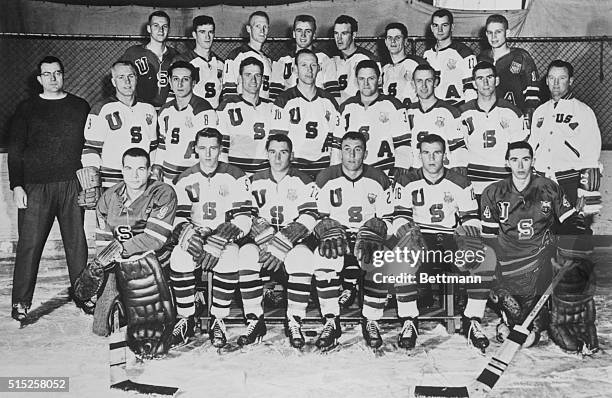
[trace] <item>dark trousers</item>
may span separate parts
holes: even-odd
[[[74,180],[41,184],[26,184],[25,189],[27,196],[27,209],[18,209],[18,228],[19,238],[17,247],[13,281],[12,304],[22,303],[29,307],[32,301],[42,252],[55,218],[57,217],[64,246],[71,285],[72,286],[87,262],[88,250],[84,229],[84,211],[77,205],[77,198],[80,187],[76,177]]]

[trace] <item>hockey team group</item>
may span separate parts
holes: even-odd
[[[484,352],[490,341],[481,324],[487,302],[500,317],[497,338],[504,339],[512,326],[522,323],[559,268],[569,267],[547,306],[534,321],[524,347],[536,344],[543,330],[563,349],[590,354],[598,350],[591,261],[593,216],[601,209],[600,133],[593,110],[572,95],[574,68],[564,60],[550,60],[545,79],[551,99],[541,102],[538,71],[528,51],[507,45],[508,21],[502,15],[490,15],[485,26],[490,48],[476,57],[470,48],[452,39],[453,15],[443,8],[431,15],[430,28],[437,42],[420,57],[406,54],[407,30],[401,22],[388,24],[383,35],[389,61],[382,66],[373,54],[355,44],[358,22],[347,14],[336,18],[333,26],[335,49],[329,54],[313,46],[317,24],[311,15],[298,15],[293,22],[294,48],[274,62],[262,51],[271,21],[264,11],[253,12],[246,23],[248,41],[222,60],[210,50],[215,38],[215,21],[207,15],[193,19],[194,49],[181,54],[166,44],[171,18],[163,11],[152,12],[147,23],[149,42],[131,47],[110,67],[114,95],[90,107],[84,100],[63,91],[64,67],[60,59],[48,55],[38,64],[37,78],[43,93],[19,105],[12,122],[9,155],[10,182],[19,211],[19,233],[13,289],[12,317],[22,322],[28,319],[42,248],[56,216],[60,223],[75,303],[93,317],[95,334],[109,335],[119,317],[127,327],[127,344],[138,356],[155,357],[193,338],[197,317],[210,304],[208,331],[213,346],[220,348],[228,343],[225,322],[238,289],[246,324],[236,343],[241,346],[252,344],[266,335],[263,299],[280,300],[269,286],[282,286],[286,314],[285,333],[296,350],[306,345],[301,323],[314,296],[323,320],[315,346],[324,351],[337,345],[342,332],[340,312],[362,294],[362,331],[366,344],[376,350],[383,344],[379,324],[390,293],[397,299],[397,346],[409,350],[418,345],[419,295],[422,290],[417,283],[379,283],[373,273],[410,274],[436,269],[455,274],[479,276],[480,283],[465,284],[466,300],[461,304],[461,329],[468,343]],[[410,267],[392,262],[372,265],[377,252],[396,249],[480,252],[485,254],[463,265],[419,263]],[[95,210],[97,256],[88,264],[83,222],[84,209]],[[212,279],[212,292],[205,292],[208,273]]]

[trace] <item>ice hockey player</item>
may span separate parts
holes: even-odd
[[[276,99],[275,104],[271,132],[277,134],[287,134],[294,144],[294,156],[292,161],[295,168],[307,173],[313,178],[322,170],[326,169],[330,164],[337,164],[339,160],[338,142],[343,134],[338,106],[332,95],[316,86],[316,78],[319,72],[318,60],[316,54],[306,48],[298,51],[295,58],[297,71],[297,85],[285,91]]]
[[[374,346],[380,337],[376,321],[381,317],[388,291],[373,281],[373,252],[382,249],[386,238],[393,210],[392,191],[390,181],[383,172],[373,167],[363,164],[363,160],[367,157],[366,138],[359,132],[347,132],[341,140],[342,156],[342,163],[328,168],[319,174],[316,181],[319,189],[317,205],[321,220],[314,229],[319,242],[319,247],[314,256],[316,286],[324,322],[324,327],[316,343],[319,348],[327,349],[335,345],[341,334],[340,324],[339,287],[340,283],[338,274],[343,268],[345,262],[358,263],[365,272],[362,331],[367,343]]]
[[[216,111],[219,118],[219,130],[224,134],[221,160],[239,168],[249,175],[265,169],[269,166],[265,149],[266,139],[269,134],[273,112],[273,102],[260,96],[263,79],[264,64],[258,59],[254,57],[247,57],[241,61],[238,71],[242,90],[242,94],[226,95]]]
[[[233,50],[228,56],[225,62],[225,68],[223,76],[223,83],[222,100],[228,94],[238,94],[242,93],[240,77],[240,66],[243,60],[250,57],[254,57],[262,63],[263,69],[261,73],[262,83],[260,87],[259,97],[269,99],[270,82],[272,63],[270,58],[267,54],[263,52],[262,47],[267,38],[268,34],[270,20],[268,14],[262,11],[255,11],[250,15],[246,26],[246,30],[249,35],[248,43],[245,43]]]
[[[221,133],[213,128],[205,128],[197,133],[195,140],[195,150],[199,157],[199,162],[186,170],[175,180],[174,185],[178,200],[178,210],[173,235],[178,237],[178,243],[173,250],[170,259],[170,273],[179,319],[177,323],[186,325],[183,336],[186,342],[194,333],[195,268],[201,267],[203,272],[213,271],[212,309],[208,329],[213,346],[220,348],[227,343],[226,331],[224,320],[229,314],[229,307],[238,282],[238,259],[239,247],[236,241],[246,235],[251,229],[251,210],[252,204],[249,181],[243,171],[236,167],[219,161],[222,137]]]
[[[194,139],[196,132],[206,127],[215,127],[217,123],[217,114],[208,101],[194,94],[193,90],[197,77],[197,69],[191,64],[184,61],[175,61],[168,70],[170,84],[175,97],[161,107],[158,119],[159,143],[154,164],[152,168],[152,174],[159,180],[170,184],[180,173],[197,162],[194,149],[195,144]]]
[[[103,100],[92,107],[86,123],[84,132],[85,140],[82,156],[83,171],[77,171],[77,175],[82,174],[100,176],[95,180],[101,180],[101,187],[109,188],[122,180],[122,154],[131,147],[139,147],[151,152],[150,157],[154,159],[157,146],[157,113],[152,105],[138,100],[136,93],[138,76],[136,69],[131,62],[119,60],[111,66],[111,81],[115,89],[115,95]],[[82,175],[80,183],[84,189],[91,189],[90,184],[86,184]],[[93,210],[96,202],[82,205]]]
[[[405,25],[398,22],[388,24],[385,28],[385,45],[389,53],[390,61],[382,66],[382,72],[383,93],[396,98],[406,106],[406,107],[417,100],[416,92],[414,87],[411,83],[414,70],[419,65],[427,64],[427,61],[417,55],[406,54],[406,39],[408,35],[407,29]]]
[[[142,101],[152,104],[157,109],[166,102],[169,94],[168,74],[167,70],[178,54],[177,50],[167,45],[166,42],[169,34],[170,24],[170,18],[166,12],[162,11],[156,11],[149,15],[148,22],[146,28],[149,35],[149,43],[133,45],[127,49],[120,59],[129,61],[135,65],[138,74],[137,85],[138,98]]]
[[[508,28],[508,21],[503,15],[495,14],[488,17],[485,24],[486,36],[491,48],[481,52],[478,57],[478,61],[488,61],[495,65],[499,78],[499,84],[497,88],[497,96],[510,102],[519,108],[529,121],[535,109],[540,105],[539,90],[539,80],[537,68],[531,55],[526,50],[516,47],[509,47],[507,42]]]
[[[82,272],[75,286],[75,294],[83,300],[96,297],[108,273],[105,290],[96,301],[111,303],[103,307],[109,311],[103,314],[103,325],[96,325],[94,320],[94,333],[107,334],[112,331],[111,322],[116,311],[127,320],[127,345],[137,354],[144,357],[151,357],[164,354],[181,332],[180,327],[175,331],[173,327],[176,319],[176,310],[170,290],[156,255],[170,236],[177,207],[177,197],[171,186],[162,182],[150,180],[150,160],[147,151],[141,148],[130,148],[122,155],[123,169],[123,180],[105,191],[96,207],[97,228],[96,235],[97,256]]]
[[[428,251],[421,267],[405,264],[390,264],[394,275],[406,274],[429,273],[434,265],[441,266],[447,271],[465,273],[480,278],[481,282],[467,285],[468,300],[462,316],[462,330],[469,343],[484,352],[489,343],[481,325],[482,319],[494,276],[496,263],[495,255],[490,247],[485,247],[481,238],[481,225],[478,215],[478,207],[471,182],[465,176],[443,167],[446,141],[437,134],[428,134],[419,144],[420,155],[422,166],[416,173],[403,175],[396,181],[394,190],[395,204],[393,227],[397,248],[412,250],[420,254],[426,248]],[[398,338],[398,345],[403,348],[411,349],[415,346],[417,335],[417,327],[416,323],[419,312],[417,305],[417,285],[413,283],[395,283],[397,297],[398,315],[404,324]],[[450,251],[453,255],[450,261],[446,259]],[[430,258],[429,253],[435,253]]]
[[[316,203],[315,198],[317,191],[315,183],[304,173],[290,166],[293,147],[291,140],[285,135],[271,135],[266,144],[270,168],[250,176],[255,218],[251,230],[252,243],[247,243],[240,248],[239,263],[239,279],[246,322],[246,330],[238,339],[238,345],[251,344],[266,333],[262,304],[263,296],[263,282],[261,274],[271,274],[280,273],[288,275],[287,292],[287,309],[286,332],[291,345],[296,348],[304,347],[305,340],[301,330],[301,323],[306,314],[313,272],[313,251],[316,245],[312,232],[317,220]]]
[[[337,50],[332,56],[332,60],[335,65],[336,73],[339,89],[339,97],[338,101],[341,103],[356,94],[358,89],[356,77],[356,66],[360,61],[368,59],[376,61],[376,57],[369,51],[361,47],[356,45],[355,40],[358,29],[358,24],[356,20],[350,16],[346,15],[341,15],[334,21],[334,38]]]
[[[463,126],[464,137],[469,162],[467,166],[467,176],[472,181],[477,199],[485,187],[491,183],[508,177],[509,173],[503,160],[507,146],[510,143],[526,139],[528,132],[523,129],[523,119],[520,110],[507,101],[496,96],[496,87],[499,81],[495,67],[489,63],[484,61],[477,64],[473,70],[474,83],[477,91],[477,98],[468,102],[460,107],[461,114],[460,118]]]
[[[476,97],[472,83],[473,79],[472,70],[476,64],[476,58],[472,50],[462,43],[453,41],[452,32],[454,25],[454,19],[452,13],[445,9],[439,9],[432,14],[431,23],[431,30],[436,40],[436,44],[431,48],[426,50],[423,55],[426,61],[437,71],[440,81],[436,89],[436,97],[449,101],[453,105],[458,106]]]
[[[272,76],[270,86],[270,96],[273,100],[281,93],[297,84],[297,64],[295,61],[296,52],[303,49],[307,49],[315,53],[319,66],[315,85],[333,95],[338,95],[338,85],[335,70],[335,65],[327,53],[315,47],[313,43],[316,36],[316,21],[314,17],[310,15],[299,15],[295,17],[293,24],[293,37],[295,41],[295,47],[287,54],[282,56],[272,64]]]
[[[585,226],[584,219],[571,205],[560,186],[550,179],[532,173],[532,167],[534,163],[533,150],[527,142],[520,141],[509,144],[505,158],[512,175],[485,188],[481,200],[481,217],[485,242],[495,249],[498,261],[498,283],[495,296],[499,306],[503,312],[506,326],[511,327],[523,321],[551,280],[551,255],[554,248],[554,233],[583,242],[592,232]],[[533,323],[533,328],[524,346],[528,347],[538,342],[541,331],[546,328],[548,314],[544,309]],[[498,332],[503,336],[504,325]],[[588,247],[580,250],[588,252]]]
[[[422,167],[419,144],[428,134],[436,134],[445,139],[446,143],[445,167],[452,168],[463,175],[467,174],[467,149],[462,145],[464,141],[463,132],[461,126],[459,110],[447,102],[436,97],[435,88],[439,83],[434,70],[430,65],[418,65],[413,72],[412,80],[416,88],[417,100],[411,104],[407,110],[411,133],[411,142],[413,162],[412,167],[417,168]]]
[[[177,56],[175,61],[182,60],[190,63],[195,67],[197,72],[194,80],[195,84],[193,89],[193,93],[209,102],[215,110],[218,106],[222,88],[222,80],[224,69],[224,61],[211,50],[215,36],[215,22],[212,17],[205,15],[199,15],[193,19],[193,26],[192,36],[195,40],[195,48]]]

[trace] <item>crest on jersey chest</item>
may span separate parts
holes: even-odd
[[[549,215],[551,212],[551,202],[549,201],[541,201],[541,212],[545,215]]]
[[[297,192],[297,190],[295,189],[290,188],[287,192],[287,199],[292,202],[296,201],[298,197]]]
[[[148,125],[151,125],[153,121],[153,115],[151,114],[146,114],[146,121]]]
[[[516,61],[512,61],[512,62],[509,69],[511,73],[515,74],[519,74],[522,68],[522,66],[520,62]]]
[[[329,122],[331,118],[331,112],[328,110],[326,110],[325,115],[325,119]]]
[[[379,121],[383,123],[387,123],[389,120],[389,114],[386,112],[380,112],[379,119]]]
[[[445,203],[449,203],[449,204],[453,202],[454,200],[454,198],[450,192],[444,192],[444,197],[443,199]]]
[[[368,201],[370,204],[374,204],[376,201],[377,195],[373,193],[368,193],[367,197]]]
[[[445,118],[441,116],[438,116],[436,119],[435,125],[439,128],[443,128],[445,124]]]
[[[505,118],[501,118],[500,123],[500,127],[501,125],[502,129],[507,129],[509,126],[509,121]]]
[[[541,117],[537,119],[536,125],[538,128],[542,127],[544,119],[545,118]]]
[[[563,197],[562,202],[564,207],[568,207],[568,208],[572,207],[570,203],[565,195],[563,195]]]
[[[193,128],[193,121],[190,115],[185,118],[185,126],[188,128]]]
[[[448,70],[452,70],[456,69],[457,65],[457,60],[456,60],[452,58],[448,59],[447,63],[446,67],[447,65]]]
[[[218,192],[221,197],[224,197],[228,196],[229,192],[229,191],[228,187],[224,185],[220,185],[219,187],[219,191]]]
[[[168,206],[164,206],[159,210],[158,214],[158,218],[164,218],[167,214],[169,210]]]

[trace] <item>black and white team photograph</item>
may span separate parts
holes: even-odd
[[[601,398],[610,396],[612,367],[612,121],[612,2],[596,0],[252,0],[11,0],[0,11],[1,90],[0,129],[0,395],[4,397],[373,397],[542,397]]]

